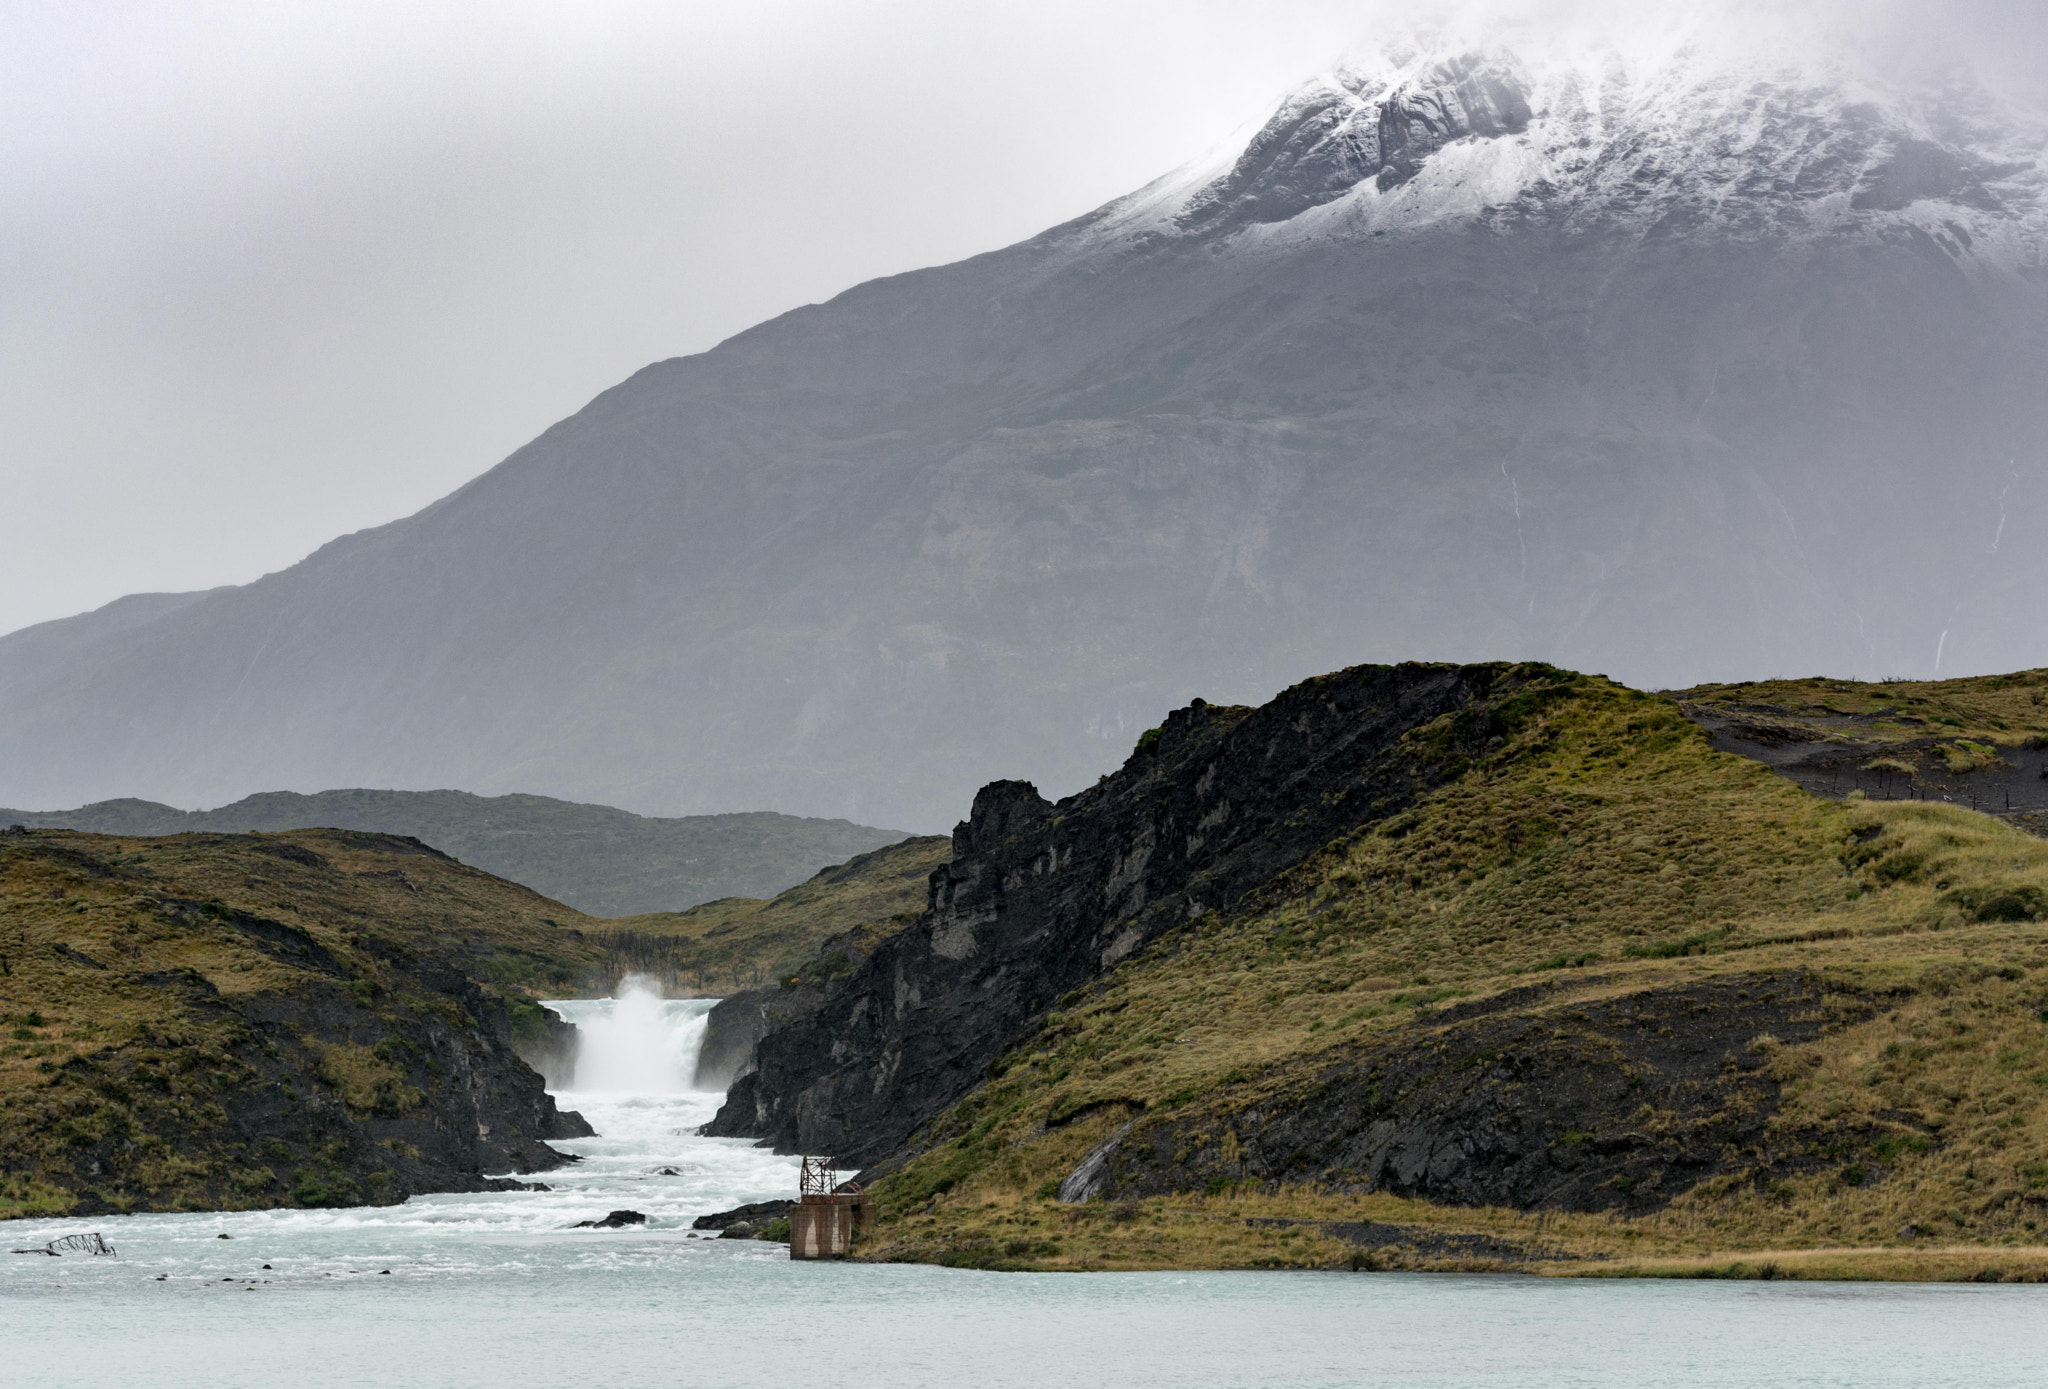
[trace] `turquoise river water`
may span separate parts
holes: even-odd
[[[687,1086],[707,1000],[662,1002],[643,995],[553,1005],[586,1030],[576,1084],[557,1098],[586,1115],[601,1136],[557,1145],[585,1160],[546,1177],[554,1191],[418,1198],[397,1207],[10,1223],[9,1247],[97,1228],[119,1249],[116,1258],[0,1256],[0,1385],[197,1386],[511,1386],[605,1382],[609,1386],[1646,1386],[2039,1386],[2048,1382],[2048,1287],[1566,1281],[1518,1277],[1364,1273],[1004,1274],[908,1267],[791,1263],[783,1246],[701,1238],[687,1228],[694,1215],[792,1192],[795,1160],[694,1133],[721,1098]],[[605,1231],[564,1228],[622,1206],[649,1214],[649,1226]]]

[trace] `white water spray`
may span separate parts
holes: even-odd
[[[614,999],[569,1001],[547,1005],[578,1028],[580,1034],[573,1090],[580,1093],[682,1094],[691,1089],[713,999],[664,1000],[655,982],[643,976],[628,975]]]

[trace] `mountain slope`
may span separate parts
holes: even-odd
[[[517,1051],[549,1040],[546,1016],[524,990],[560,991],[597,970],[599,953],[577,931],[588,919],[405,838],[326,829],[274,835],[188,834],[148,839],[20,828],[0,833],[0,1005],[10,1036],[0,1047],[0,1216],[390,1203],[417,1192],[486,1190],[505,1182],[486,1173],[545,1170],[565,1161],[542,1140],[589,1133],[578,1115],[560,1113]]]
[[[928,909],[916,926],[887,938],[841,983],[832,985],[818,1013],[772,1032],[759,1044],[757,1071],[736,1082],[708,1133],[762,1137],[784,1150],[827,1151],[864,1166],[899,1148],[917,1124],[973,1087],[987,1066],[1062,993],[1088,982],[1153,940],[1211,912],[1224,911],[1345,829],[1402,811],[1445,774],[1433,761],[1404,755],[1406,737],[1422,726],[1455,720],[1462,744],[1511,731],[1558,691],[1549,668],[1403,666],[1350,670],[1297,687],[1259,710],[1199,704],[1177,712],[1146,738],[1118,775],[1054,806],[1027,783],[1002,780],[983,788],[953,838],[951,863],[933,877]],[[1445,748],[1454,764],[1466,751]]]
[[[1948,71],[1900,77],[1852,48],[1781,44],[1756,15],[1756,33],[1582,52],[1454,46],[1366,55],[1302,87],[1248,140],[1075,222],[989,256],[871,283],[634,376],[455,494],[403,522],[339,539],[291,570],[145,614],[105,612],[0,638],[0,800],[43,804],[125,793],[204,804],[272,785],[516,786],[669,814],[747,803],[924,828],[942,825],[994,763],[1054,788],[1084,785],[1111,752],[1186,698],[1259,699],[1310,672],[1377,657],[1542,658],[1661,686],[1730,676],[1947,674],[2039,664],[2047,554],[2023,541],[2048,523],[2048,338],[2039,129]]]
[[[411,792],[354,789],[305,794],[265,792],[210,811],[190,811],[137,800],[108,801],[60,812],[0,811],[0,823],[150,836],[195,832],[234,833],[328,827],[410,836],[488,872],[524,885],[593,916],[612,917],[685,909],[722,897],[769,897],[825,867],[905,837],[898,833],[837,821],[813,820],[763,812],[662,819],[638,816],[606,806],[574,804],[539,796],[509,795],[487,798],[456,791]]]
[[[1711,685],[1674,693],[1689,717],[1713,734],[1716,747],[1765,762],[1813,793],[1836,798],[1858,792],[1872,799],[1941,801],[1996,815],[2036,834],[2048,835],[2048,673],[2038,669],[1991,677],[1933,682],[1889,681],[1874,686],[1821,678]]]
[[[1495,667],[1355,669],[1305,683],[1258,710],[1182,710],[1103,784],[1048,807],[1006,782],[983,792],[923,915],[758,1046],[759,1069],[736,1084],[716,1129],[867,1163],[884,1218],[865,1255],[993,1266],[1120,1267],[1304,1265],[1575,1269],[1760,1267],[1759,1250],[1823,1276],[2047,1276],[2047,1027],[2048,844],[1971,811],[1939,803],[1816,798],[1756,763],[1720,752],[1673,702],[1559,670]],[[1961,704],[2030,706],[2036,674],[1945,691]]]

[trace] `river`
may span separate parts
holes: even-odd
[[[688,1086],[709,1002],[629,997],[551,1004],[586,1032],[575,1084],[557,1099],[588,1117],[600,1136],[557,1144],[584,1161],[545,1176],[553,1191],[417,1198],[397,1207],[11,1222],[3,1231],[10,1247],[98,1228],[118,1249],[117,1258],[0,1256],[0,1383],[159,1386],[447,1386],[588,1383],[713,1386],[1606,1386],[2038,1386],[2048,1361],[2048,1287],[1629,1282],[1380,1273],[1006,1274],[910,1267],[791,1263],[782,1245],[702,1238],[688,1228],[694,1215],[793,1193],[796,1163],[740,1142],[695,1136],[721,1099]],[[647,1213],[649,1225],[609,1231],[565,1228],[622,1207]]]

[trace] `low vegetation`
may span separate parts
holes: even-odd
[[[2048,832],[2048,671],[2036,670],[1979,679],[1868,684],[1819,679],[1774,681],[1701,687],[1676,694],[1683,710],[1723,736],[1722,748],[1759,757],[1814,793],[1833,798],[1857,789],[1877,798],[1939,800],[1993,812],[2037,833]]]
[[[1413,809],[1332,844],[1232,911],[1203,917],[1067,999],[962,1102],[929,1124],[879,1185],[883,1221],[866,1256],[1022,1268],[1384,1266],[1729,1276],[2043,1277],[2048,1262],[2048,841],[1950,804],[1815,798],[1757,763],[1719,753],[1674,702],[1587,677]],[[1261,1171],[1252,1136],[1345,1078],[1496,1021],[1591,1048],[1585,1064],[1637,1085],[1651,1073],[1581,1025],[1604,1009],[1710,987],[1744,999],[1790,981],[1801,991],[1780,1037],[1765,1030],[1729,1050],[1720,1071],[1756,1082],[1678,1136],[1677,1102],[1644,1091],[1594,1127],[1549,1137],[1554,1165],[1626,1150],[1656,1157],[1665,1130],[1694,1145],[1692,1179],[1673,1160],[1654,1170],[1678,1189],[1648,1197],[1622,1172],[1572,1209],[1443,1202],[1329,1171],[1305,1181]],[[1901,716],[1957,718],[1961,737],[2016,740],[2041,724],[2039,672],[2019,678],[1885,690]],[[1158,1153],[1166,1172],[1128,1161],[1106,1199],[1062,1204],[1056,1193],[1084,1157],[1121,1134],[1117,1154]],[[1742,688],[1743,698],[1868,700],[1870,692],[1785,682]]]
[[[913,839],[853,857],[770,899],[726,898],[685,911],[616,919],[595,926],[590,939],[604,951],[609,973],[645,973],[674,993],[719,994],[763,987],[799,974],[828,976],[874,934],[896,929],[915,919],[925,906],[929,873],[949,861],[950,839],[934,836]]]
[[[640,816],[617,808],[524,794],[483,797],[465,792],[350,789],[315,793],[265,792],[210,811],[189,811],[129,798],[55,812],[0,810],[0,827],[18,822],[32,828],[66,828],[129,836],[286,831],[327,827],[416,837],[449,855],[593,915],[606,917],[681,910],[719,897],[772,895],[825,867],[906,837],[898,832],[831,820],[758,812],[666,818]]]
[[[0,835],[0,1216],[383,1202],[420,1190],[477,1189],[483,1171],[549,1165],[554,1111],[537,1078],[511,1055],[515,1037],[546,1025],[528,994],[561,995],[598,970],[600,953],[582,933],[592,922],[548,899],[455,862],[411,840],[343,831],[133,838],[42,830]]]
[[[1930,737],[1972,742],[1982,746],[2014,748],[2037,745],[2048,733],[2048,668],[1989,677],[1928,681],[1891,680],[1869,683],[1819,678],[1711,684],[1675,693],[1681,702],[1713,711],[1773,712],[1799,729],[1824,734],[1851,732],[1859,738],[1902,746]]]

